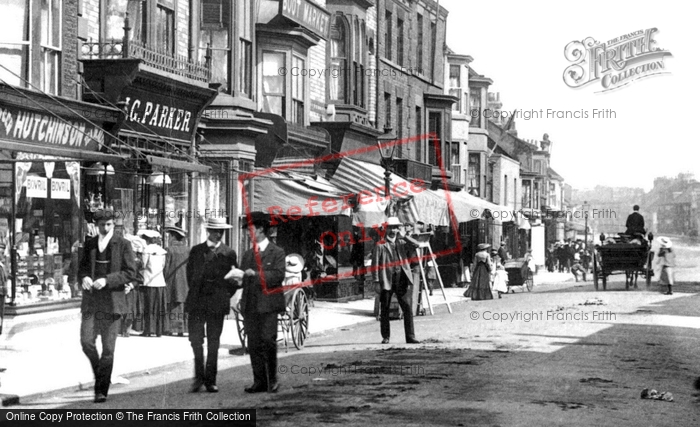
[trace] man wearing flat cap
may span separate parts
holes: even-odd
[[[81,306],[82,316],[80,335],[82,349],[90,361],[95,378],[95,403],[101,403],[106,401],[109,389],[117,336],[120,330],[121,320],[129,311],[126,295],[134,289],[131,283],[136,279],[137,273],[135,258],[130,242],[119,236],[114,236],[114,212],[110,210],[98,210],[93,217],[98,230],[98,235],[85,241],[82,258],[79,267],[79,277],[83,290],[83,294]],[[102,355],[97,354],[96,342],[97,335],[101,335]]]
[[[414,334],[413,314],[411,310],[410,299],[411,295],[410,288],[413,284],[413,277],[408,260],[411,251],[410,245],[405,239],[405,232],[403,225],[397,217],[390,217],[385,225],[386,229],[386,234],[383,240],[378,242],[374,249],[372,256],[373,261],[372,268],[373,281],[380,292],[380,330],[384,345],[390,342],[390,324],[389,313],[392,295],[396,293],[398,303],[403,313],[406,342],[410,344],[419,343]]]
[[[279,387],[277,379],[277,315],[286,309],[285,299],[282,288],[286,267],[284,250],[268,240],[267,234],[270,226],[268,216],[264,214],[254,213],[244,219],[243,227],[249,229],[253,239],[253,247],[243,254],[239,274],[242,275],[243,289],[240,306],[248,341],[248,347],[254,379],[253,384],[244,390],[248,393],[270,392],[275,394]]]
[[[224,218],[212,217],[207,219],[206,228],[208,238],[205,242],[192,247],[186,267],[187,284],[189,288],[184,308],[188,316],[188,326],[189,340],[194,353],[194,380],[190,392],[198,392],[203,385],[209,393],[219,392],[216,381],[218,367],[218,351],[225,318],[230,309],[229,302],[237,287],[235,282],[224,278],[232,268],[238,267],[236,252],[222,242],[223,232],[231,227]],[[207,339],[207,355],[205,364],[203,345],[205,334]]]

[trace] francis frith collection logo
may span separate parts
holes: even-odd
[[[598,42],[590,36],[581,41],[573,41],[566,45],[564,54],[567,60],[572,63],[565,70],[563,76],[564,81],[569,87],[578,88],[594,82],[599,82],[603,89],[597,92],[605,92],[621,88],[636,80],[656,75],[668,73],[663,59],[667,56],[672,56],[671,52],[655,46],[656,42],[653,38],[658,28],[652,28],[644,30],[638,30],[612,39],[604,43]]]

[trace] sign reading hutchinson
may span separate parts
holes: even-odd
[[[104,133],[102,129],[83,122],[65,119],[61,120],[56,117],[36,112],[24,110],[13,107],[0,107],[0,138],[42,145],[48,145],[92,151],[96,151],[104,142]]]
[[[565,48],[565,57],[571,64],[565,69],[563,77],[564,81],[569,87],[578,88],[599,80],[604,92],[620,88],[636,80],[655,75],[666,73],[664,60],[664,56],[673,56],[670,52],[654,46],[655,44],[654,35],[657,31],[656,27],[644,30],[639,30],[619,36],[604,43],[599,42],[590,37],[580,41],[572,41]]]

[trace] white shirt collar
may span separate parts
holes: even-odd
[[[208,247],[211,248],[215,249],[219,247],[221,245],[221,241],[215,243],[210,240],[208,238],[206,242]]]
[[[266,238],[262,241],[257,243],[258,251],[261,253],[265,251],[269,243],[270,243],[268,238]]]
[[[100,252],[104,252],[112,237],[113,237],[114,229],[113,227],[109,232],[105,235],[98,234],[98,249]]]

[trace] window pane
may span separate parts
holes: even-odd
[[[157,10],[156,35],[156,42],[155,44],[157,49],[171,54],[174,53],[174,12],[171,10],[158,5]]]
[[[328,78],[329,94],[331,100],[344,102],[346,89],[346,70],[347,64],[346,57],[347,33],[342,16],[337,16],[331,28],[331,41],[330,45],[331,65],[331,72]]]
[[[10,71],[5,70],[4,68],[0,67],[0,79],[11,85],[22,87],[26,86],[19,77],[26,79],[28,71],[28,46],[16,45],[0,44],[0,63]]]
[[[285,117],[284,99],[285,89],[285,83],[284,78],[279,71],[283,67],[285,67],[285,54],[281,53],[263,52],[263,89],[263,108],[265,112],[273,113]]]
[[[240,54],[241,56],[239,62],[240,65],[239,70],[239,91],[243,94],[250,96],[252,89],[252,81],[251,77],[252,73],[252,44],[249,40],[240,39]]]
[[[51,35],[51,45],[60,48],[61,46],[61,4],[61,0],[52,0],[52,7],[51,18],[52,22]]]

